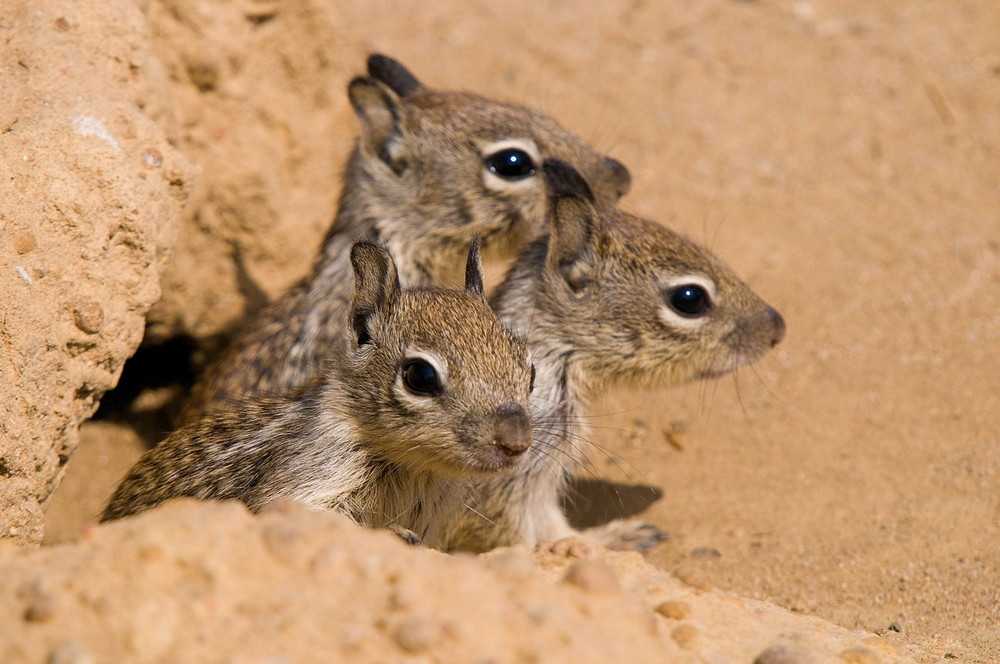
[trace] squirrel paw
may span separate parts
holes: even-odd
[[[417,545],[422,544],[422,540],[416,533],[411,530],[394,525],[389,525],[388,529],[402,539],[406,544],[413,545]]]
[[[592,547],[591,543],[584,539],[576,536],[569,536],[554,541],[540,542],[536,545],[536,551],[551,553],[561,557],[582,559],[591,557]]]
[[[669,533],[648,522],[633,520],[617,520],[599,527],[588,529],[585,533],[589,538],[600,543],[609,549],[645,553],[656,547],[661,543],[670,539]]]

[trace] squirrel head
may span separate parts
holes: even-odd
[[[700,378],[719,376],[758,359],[783,338],[785,327],[782,317],[708,251],[665,227],[617,210],[597,211],[587,183],[569,164],[554,160],[545,162],[544,173],[550,188],[550,236],[526,248],[495,295],[494,305],[514,330],[531,334],[531,339],[550,337],[572,352],[571,371],[577,371],[581,386],[592,391],[613,384],[660,387]],[[525,293],[535,294],[530,320],[516,312],[526,308]]]
[[[624,164],[599,154],[552,119],[531,109],[463,92],[440,91],[427,88],[402,64],[384,55],[374,54],[368,59],[368,76],[355,78],[349,85],[349,98],[362,126],[351,168],[365,176],[355,178],[354,185],[366,183],[367,202],[383,226],[383,242],[393,244],[388,235],[397,235],[411,252],[425,238],[437,248],[451,243],[464,255],[473,237],[481,237],[485,248],[515,248],[545,232],[546,189],[541,166],[546,159],[555,158],[571,163],[587,180],[600,204],[613,204],[630,189],[630,175]],[[427,262],[438,260],[439,252],[425,257]]]
[[[387,460],[418,471],[463,475],[491,472],[510,467],[531,444],[532,430],[528,415],[528,401],[535,377],[524,342],[514,337],[489,307],[484,294],[478,241],[474,241],[468,257],[464,291],[429,288],[400,289],[394,262],[387,251],[370,243],[356,243],[350,251],[355,280],[348,333],[347,362],[349,375],[344,382],[357,409],[352,414],[373,451]]]

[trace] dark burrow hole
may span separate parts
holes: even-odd
[[[149,445],[154,444],[173,428],[173,423],[184,399],[193,384],[196,372],[199,347],[190,337],[179,336],[162,343],[144,345],[125,363],[118,385],[102,397],[99,407],[92,419],[96,421],[111,421],[131,424]]]

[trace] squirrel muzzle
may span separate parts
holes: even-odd
[[[509,403],[499,407],[495,413],[496,422],[494,442],[504,454],[510,457],[518,456],[527,450],[530,446],[532,438],[532,429],[529,419],[522,406],[515,403]]]

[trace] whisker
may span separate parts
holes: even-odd
[[[774,390],[772,388],[758,371],[754,363],[746,366],[757,380],[757,381],[766,391],[769,396],[780,403],[784,403],[783,398]]]
[[[578,457],[571,456],[569,451],[563,450],[549,441],[544,442],[569,458],[581,469],[585,469],[595,477],[597,477],[597,465],[589,452],[593,450],[598,452],[605,458],[611,461],[618,470],[627,478],[633,477],[639,471],[638,467],[610,449],[583,435],[568,431],[547,430],[543,428],[538,430],[550,437],[554,438],[558,441],[565,442],[584,443],[575,446]]]
[[[575,464],[575,460],[563,449],[546,441],[537,440],[533,442],[533,447],[540,456],[534,457],[538,461],[546,464],[547,470],[557,470],[565,472],[566,468],[555,455],[551,454],[551,450],[563,453],[567,458]]]
[[[486,515],[472,507],[471,505],[465,503],[464,507],[469,511],[475,514],[484,520],[488,522],[493,525],[496,525],[496,522],[488,517]]]
[[[750,418],[749,413],[742,396],[738,379],[738,371],[734,370],[731,375],[736,396],[745,420],[749,420]]]
[[[722,228],[736,209],[744,205],[746,201],[749,197],[749,193],[745,193],[735,201],[723,212],[714,232],[711,240],[707,246],[710,251],[714,251],[718,237]]]

